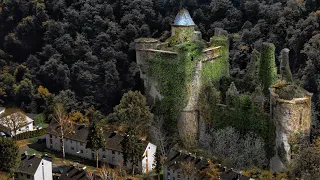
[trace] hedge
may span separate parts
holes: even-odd
[[[44,129],[41,129],[33,131],[29,131],[22,133],[19,134],[13,137],[17,140],[20,140],[32,138],[41,136],[45,135],[45,134],[47,130],[47,128],[42,128]]]

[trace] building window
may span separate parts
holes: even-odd
[[[150,147],[147,148],[150,149]]]
[[[81,150],[80,152],[83,153],[85,151]]]
[[[23,176],[23,173],[20,173],[21,176]]]
[[[74,150],[74,147],[71,147],[71,150]]]
[[[31,178],[30,175],[27,175],[27,178],[30,179]]]
[[[112,154],[115,154],[115,151],[112,151]]]
[[[50,138],[52,138],[52,135],[50,135]]]
[[[106,156],[104,155],[101,157],[106,158]]]

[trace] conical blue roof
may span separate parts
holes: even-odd
[[[189,10],[183,9],[182,10],[181,9],[175,18],[174,23],[175,26],[194,26],[195,24],[190,15],[188,11]]]

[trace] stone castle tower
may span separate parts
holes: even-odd
[[[270,110],[271,116],[276,128],[276,139],[275,148],[276,154],[271,160],[270,166],[272,170],[278,171],[282,171],[286,169],[287,165],[294,159],[299,150],[299,146],[301,146],[301,143],[308,143],[310,140],[311,116],[311,100],[312,94],[301,88],[295,85],[291,84],[281,84],[281,83],[270,88]]]
[[[135,40],[136,57],[140,72],[140,76],[144,83],[145,91],[149,104],[154,104],[158,98],[158,100],[162,100],[163,96],[160,91],[161,82],[158,82],[148,76],[148,72],[150,72],[152,59],[159,55],[165,55],[167,59],[174,61],[180,55],[169,46],[175,46],[185,42],[194,42],[198,41],[205,42],[202,39],[201,32],[195,30],[196,26],[189,13],[186,9],[182,9],[176,16],[171,30],[171,37],[164,42],[160,42],[159,40],[152,38],[140,38]],[[187,105],[181,111],[177,125],[182,139],[187,139],[193,144],[198,134],[198,124],[199,118],[197,106],[199,91],[201,84],[200,80],[202,65],[203,62],[209,63],[215,61],[213,60],[221,56],[220,46],[212,43],[205,43],[206,47],[202,50],[202,54],[200,59],[191,59],[197,61],[194,71],[192,79],[188,84]]]

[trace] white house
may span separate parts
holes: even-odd
[[[84,126],[76,125],[75,124],[73,133],[69,134],[64,138],[65,146],[65,150],[66,154],[68,154],[81,157],[85,159],[95,160],[95,156],[94,152],[90,149],[86,149],[86,142],[88,134],[88,127]],[[114,132],[104,132],[106,140],[106,145],[105,149],[101,149],[98,151],[99,157],[99,161],[112,165],[117,166],[123,166],[123,161],[121,141],[123,140],[123,136],[118,133]],[[140,172],[145,173],[150,172],[153,168],[154,161],[155,159],[154,155],[156,151],[156,146],[151,143],[147,141],[142,141],[144,152],[141,156],[141,160],[137,169]],[[60,128],[57,123],[51,123],[47,129],[46,138],[46,147],[53,150],[58,151],[62,151],[61,146],[62,141],[58,134]],[[130,164],[127,163],[126,167],[131,168]]]
[[[21,163],[18,169],[16,170],[14,179],[19,180],[51,180],[53,179],[52,172],[52,162],[51,158],[44,156],[40,158],[35,155],[31,155],[23,154],[21,158]]]
[[[1,108],[0,111],[0,132],[3,136],[5,134],[9,136],[14,136],[21,133],[35,130],[34,127],[34,121],[27,113],[27,115],[22,112],[23,111],[19,111],[8,113],[6,112],[5,108]],[[20,115],[20,117],[25,116],[26,120],[24,124],[23,122],[18,128],[16,133],[15,135],[14,129],[17,125],[15,121],[15,119],[19,118]]]

